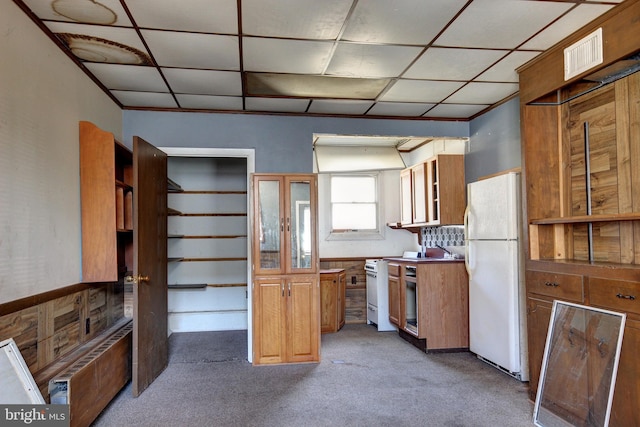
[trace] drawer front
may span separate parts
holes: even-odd
[[[614,311],[640,314],[640,283],[624,281],[603,279],[601,278],[589,278],[589,292],[590,304],[596,306],[613,310]]]
[[[395,264],[389,263],[388,266],[388,274],[391,276],[399,277],[400,275],[400,266],[399,264]]]
[[[567,300],[577,302],[584,302],[584,293],[582,276],[576,275],[570,275],[535,271],[526,271],[527,288],[528,292],[548,296],[554,299]]]

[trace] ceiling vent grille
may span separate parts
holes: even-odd
[[[566,81],[602,63],[603,61],[603,51],[602,28],[598,28],[597,30],[570,46],[564,50],[564,80]]]

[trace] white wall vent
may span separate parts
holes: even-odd
[[[596,31],[573,44],[564,50],[564,80],[566,81],[602,63],[603,61],[603,47],[602,28],[598,28]]]

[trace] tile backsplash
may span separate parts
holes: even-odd
[[[451,246],[464,246],[465,242],[464,226],[460,225],[456,225],[454,226],[430,227],[423,227],[421,230],[422,236],[422,241],[426,242],[426,247],[433,248],[437,247],[437,245],[446,247]]]

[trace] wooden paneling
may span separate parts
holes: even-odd
[[[4,305],[7,313],[0,317],[0,341],[10,338],[14,339],[28,367],[33,374],[41,371],[80,347],[86,342],[106,330],[122,318],[123,295],[121,287],[109,284],[101,284],[90,287],[80,286],[70,286],[62,289],[69,294],[61,296],[62,290],[32,297],[27,301],[37,301],[35,305],[8,313],[10,307],[23,307],[28,304],[24,301],[15,304],[11,303]],[[43,380],[37,385],[45,389],[49,378],[42,376]],[[89,318],[91,332],[86,334],[86,323]]]
[[[568,84],[576,82],[582,77],[615,62],[619,59],[627,57],[637,51],[640,44],[640,0],[626,0],[559,43],[519,69],[520,77],[520,86],[519,95],[522,103],[530,103]],[[599,27],[603,27],[604,60],[602,64],[568,81],[564,81],[564,49],[592,32]]]

